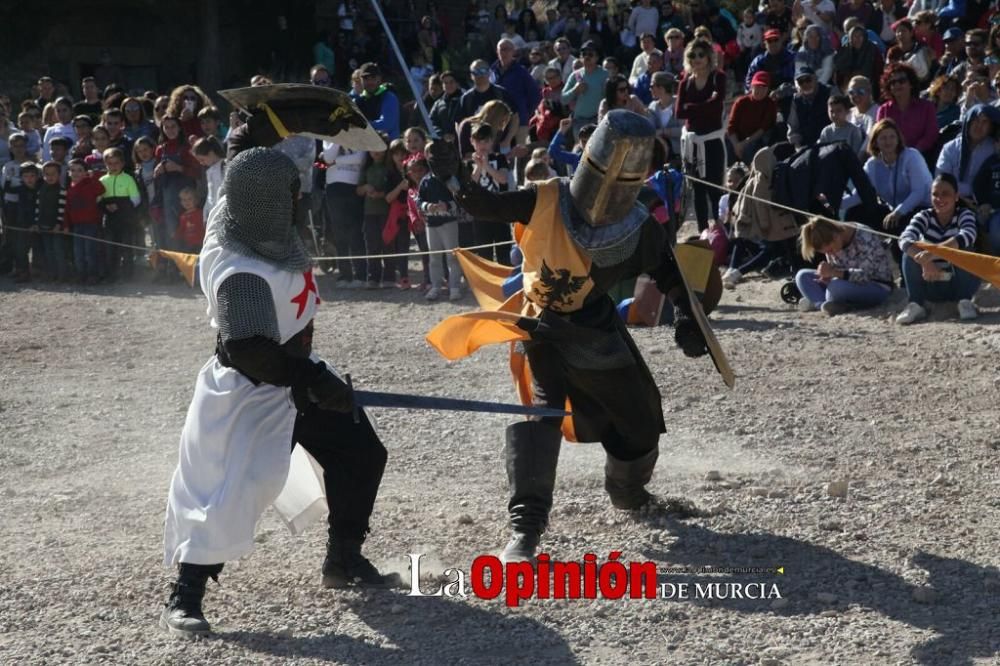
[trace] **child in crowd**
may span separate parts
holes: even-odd
[[[34,127],[34,119],[28,111],[24,111],[17,115],[17,122],[19,131],[26,137],[27,144],[26,149],[28,157],[33,161],[39,160],[41,156],[41,136],[38,131]]]
[[[43,269],[48,279],[59,281],[68,280],[68,274],[63,233],[65,231],[64,222],[66,199],[66,189],[61,182],[61,168],[59,164],[49,161],[42,166],[42,182],[38,189],[35,222],[41,232],[40,237],[42,249]]]
[[[804,311],[819,309],[829,316],[841,314],[855,308],[875,307],[885,302],[892,291],[892,267],[889,255],[879,237],[867,232],[862,226],[851,223],[839,223],[813,216],[800,232],[801,252],[804,259],[811,262],[817,253],[825,254],[825,260],[820,262],[816,269],[802,269],[796,275],[795,282],[803,297],[799,302],[799,310]]]
[[[760,51],[763,38],[763,28],[757,21],[756,15],[752,7],[748,7],[743,13],[741,23],[737,31],[737,43],[740,48],[740,53],[735,63],[735,81],[744,81],[751,61]]]
[[[197,204],[199,203],[197,193],[194,187],[189,186],[182,189],[179,194],[181,209],[178,226],[175,236],[176,246],[178,251],[191,254],[196,254],[200,253],[205,233],[205,226],[202,208]]]
[[[559,176],[552,167],[552,159],[545,147],[534,148],[531,154],[530,161],[541,162],[548,168],[549,178],[553,178]]]
[[[85,115],[79,115],[74,118],[73,122],[73,126],[76,133],[76,141],[71,150],[71,157],[84,159],[92,153],[93,149],[92,136],[93,122],[89,116]]]
[[[110,144],[110,134],[104,125],[98,125],[92,129],[91,140],[93,146],[93,150],[90,155],[85,156],[84,160],[87,165],[88,169],[94,176],[99,178],[107,172],[107,168],[104,162],[104,153],[108,148]]]
[[[97,202],[104,193],[104,187],[97,179],[91,176],[83,159],[76,158],[70,161],[68,166],[70,183],[66,198],[65,221],[67,230],[76,235],[73,240],[74,258],[78,279],[84,284],[95,284],[99,281],[98,244],[90,239],[99,237],[102,217],[102,212]]]
[[[426,160],[422,159],[423,167],[426,173],[420,181],[417,198],[417,205],[426,218],[428,247],[430,251],[447,251],[449,300],[456,301],[461,298],[460,281],[462,274],[458,260],[451,251],[459,247],[458,234],[458,209],[452,193],[445,183],[428,171]],[[444,280],[441,264],[435,255],[430,263],[431,286],[426,295],[427,301],[436,301],[440,296],[440,286]]]
[[[213,134],[208,134],[194,142],[192,149],[192,153],[199,164],[204,168],[207,186],[207,194],[203,211],[204,220],[208,220],[211,212],[218,200],[224,176],[224,167],[225,147]]]
[[[395,139],[389,144],[385,183],[385,200],[388,205],[388,212],[382,232],[382,239],[387,252],[391,254],[403,254],[409,251],[410,232],[408,222],[407,201],[408,181],[405,174],[405,162],[408,152],[403,139]],[[408,257],[398,257],[389,262],[394,265],[398,278],[395,286],[402,290],[409,290],[411,286],[408,274]]]
[[[421,127],[411,127],[404,131],[403,138],[407,149],[411,157],[422,156],[427,142],[427,134]]]
[[[426,231],[426,220],[417,203],[420,183],[429,170],[426,160],[422,157],[416,157],[410,156],[404,163],[408,182],[407,201],[407,209],[409,224],[409,229],[416,239],[419,250],[423,253],[428,252],[428,243]],[[421,291],[429,290],[432,285],[430,275],[430,257],[426,254],[421,254],[422,262],[423,280],[420,286]]]
[[[583,126],[579,131],[579,141],[572,151],[565,150],[565,142],[570,138],[572,129],[572,118],[565,118],[560,121],[559,130],[553,137],[548,148],[548,152],[554,163],[566,165],[568,175],[572,175],[572,173],[578,165],[587,141],[596,129],[596,125],[590,124]]]
[[[130,245],[138,245],[136,210],[141,202],[141,196],[135,180],[125,169],[126,164],[124,152],[118,147],[106,149],[101,158],[108,172],[99,178],[105,192],[100,198],[104,211],[104,226],[107,238],[112,242]],[[108,249],[108,266],[107,275],[110,280],[116,279],[120,269],[126,278],[131,278],[134,268],[134,250],[111,244]]]
[[[18,219],[17,207],[18,197],[18,189],[21,185],[20,173],[22,164],[27,159],[27,138],[22,134],[17,132],[10,134],[8,141],[8,147],[10,155],[10,159],[0,167],[0,189],[3,193],[3,220],[13,221]],[[13,225],[12,221],[7,223]]]
[[[223,143],[228,131],[222,124],[222,114],[216,107],[206,106],[199,110],[197,116],[204,138],[214,138],[221,143]]]
[[[60,167],[61,172],[60,181],[64,187],[68,187],[70,180],[68,165],[68,156],[73,145],[71,140],[67,137],[56,137],[50,141],[50,161],[57,163]]]
[[[543,161],[533,158],[526,164],[524,172],[525,186],[529,183],[545,181],[553,177],[549,166]]]
[[[369,151],[368,158],[357,187],[357,194],[364,198],[364,225],[363,229],[365,248],[365,254],[370,256],[385,254],[386,250],[382,238],[382,232],[388,217],[389,205],[385,200],[386,166],[386,151]],[[367,264],[367,289],[385,288],[392,285],[394,264],[389,260],[368,259]]]
[[[512,176],[505,156],[497,152],[491,152],[495,142],[495,132],[491,125],[484,122],[473,126],[470,137],[473,148],[471,178],[487,191],[494,192],[504,192],[512,189]],[[494,243],[507,243],[510,239],[510,227],[506,225],[485,221],[473,220],[474,245],[488,245]],[[491,247],[483,247],[476,251],[483,258],[505,265],[510,265],[510,256],[509,245],[504,244]]]
[[[824,143],[839,141],[846,142],[851,149],[856,153],[863,162],[867,157],[865,142],[865,135],[859,127],[849,121],[849,111],[852,107],[850,100],[846,95],[830,95],[828,102],[828,113],[831,123],[823,128],[820,133],[819,142]]]
[[[15,273],[15,282],[26,282],[30,280],[31,274],[29,262],[29,252],[33,251],[32,263],[37,267],[41,264],[38,228],[36,220],[36,211],[39,174],[37,165],[32,162],[25,162],[20,165],[19,172],[20,185],[16,189],[17,200],[14,204],[16,215],[13,219],[14,225],[20,228],[11,231],[13,239]]]

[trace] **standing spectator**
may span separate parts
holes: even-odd
[[[57,121],[46,129],[43,139],[43,159],[47,160],[51,158],[50,145],[51,141],[57,137],[67,137],[72,143],[76,143],[76,135],[72,124],[73,118],[72,104],[69,98],[65,97],[61,97],[56,100],[54,107],[57,117]]]
[[[605,84],[604,97],[600,103],[598,111],[598,123],[610,111],[616,109],[624,109],[645,116],[649,116],[646,107],[636,95],[631,94],[630,86],[624,76],[620,75],[608,78]]]
[[[564,104],[571,105],[573,134],[577,136],[581,127],[591,124],[596,124],[599,106],[604,92],[604,87],[608,77],[608,72],[598,65],[598,52],[595,42],[589,41],[581,47],[581,56],[583,60],[583,68],[574,71],[566,81],[562,93],[562,100]]]
[[[995,140],[997,132],[1000,127],[1000,109],[990,105],[980,104],[969,109],[963,122],[961,135],[944,144],[937,162],[936,175],[948,174],[956,180],[959,196],[969,198],[974,197],[973,182],[983,165],[996,151]]]
[[[474,60],[470,66],[470,76],[473,82],[473,86],[463,93],[461,100],[461,121],[477,113],[487,102],[495,100],[502,101],[510,108],[514,108],[514,103],[509,93],[502,87],[491,82],[491,70],[489,64],[482,60]]]
[[[94,124],[99,122],[103,108],[99,93],[99,89],[93,76],[86,76],[81,81],[81,89],[84,99],[73,105],[73,115],[85,115],[89,116]]]
[[[324,142],[323,161],[327,164],[326,175],[326,187],[328,232],[325,237],[332,238],[338,256],[363,256],[365,252],[363,228],[364,218],[364,200],[357,193],[367,153],[360,151],[351,151],[331,142]],[[337,262],[339,272],[337,286],[354,289],[365,287],[366,264],[364,259],[345,260],[340,258]]]
[[[656,130],[657,137],[669,146],[671,156],[680,155],[680,139],[683,125],[675,116],[675,106],[674,95],[676,88],[676,80],[672,74],[660,71],[654,74],[650,85],[653,101],[648,105],[647,109]]]
[[[472,128],[471,140],[474,150],[472,157],[472,180],[491,192],[505,192],[513,189],[513,176],[506,158],[500,153],[495,151],[495,129],[486,123],[481,123]],[[473,226],[475,245],[485,245],[510,241],[510,228],[489,221],[485,222],[473,219]],[[488,260],[510,266],[510,245],[499,245],[495,247],[485,247],[477,250],[477,254]]]
[[[390,142],[386,167],[386,176],[384,185],[385,195],[388,211],[382,233],[382,239],[387,253],[404,255],[409,252],[410,240],[410,232],[408,224],[407,201],[408,182],[405,173],[405,160],[409,154],[402,139],[397,139]],[[408,256],[400,256],[387,261],[394,268],[397,278],[396,287],[407,292],[411,287],[409,277]]]
[[[426,59],[423,51],[413,51],[409,69],[410,76],[416,88],[415,93],[417,97],[423,98],[427,92],[429,84],[429,80],[434,76],[434,67]]]
[[[604,59],[601,66],[607,71],[609,77],[616,76],[622,73],[617,59],[610,56]]]
[[[335,71],[332,65],[329,66],[317,60],[317,64],[310,69],[310,84],[323,87],[329,87],[333,85],[333,81],[331,71]]]
[[[809,67],[802,67],[795,76],[797,89],[792,101],[791,113],[788,118],[788,141],[797,149],[816,143],[823,128],[830,122],[827,103],[830,93],[829,87],[817,81],[814,71]]]
[[[828,143],[836,141],[842,141],[848,144],[862,160],[866,156],[865,135],[862,130],[848,120],[848,111],[851,105],[847,95],[831,95],[828,99],[827,106],[830,123],[821,130],[819,137],[819,143]]]
[[[202,133],[202,137],[212,137],[217,139],[221,142],[225,140],[228,132],[227,128],[222,123],[222,115],[218,108],[211,106],[205,106],[198,113],[198,119]]]
[[[389,205],[385,199],[386,194],[385,187],[387,173],[386,164],[386,151],[369,151],[356,192],[363,200],[364,219],[363,224],[363,231],[365,254],[371,257],[388,253],[383,239],[383,231],[389,211]],[[394,261],[387,259],[368,258],[367,263],[367,289],[387,288],[393,285]]]
[[[635,35],[641,35],[647,33],[651,35],[658,33],[660,21],[659,10],[651,5],[651,0],[640,0],[640,4],[634,7],[629,15],[625,26]]]
[[[676,105],[676,118],[686,121],[682,139],[682,149],[686,173],[711,184],[693,181],[694,202],[699,231],[707,229],[709,219],[718,219],[718,204],[722,191],[718,186],[722,185],[725,174],[726,161],[725,130],[722,124],[723,114],[723,103],[726,96],[726,78],[724,73],[710,66],[712,54],[711,45],[706,40],[696,39],[688,45],[686,53],[686,71],[679,84]]]
[[[39,188],[37,200],[36,222],[41,232],[43,263],[47,278],[56,281],[65,281],[69,278],[66,260],[66,249],[64,245],[66,188],[61,184],[61,166],[48,161],[42,167],[42,182]]]
[[[491,67],[491,83],[500,86],[506,90],[513,105],[512,109],[517,114],[519,123],[516,135],[518,145],[523,145],[527,143],[528,131],[528,122],[541,97],[539,87],[526,69],[516,61],[516,48],[513,42],[507,39],[501,39],[497,45],[498,60]]]
[[[21,185],[21,165],[25,162],[27,153],[27,141],[25,136],[19,132],[9,135],[9,159],[0,166],[0,190],[3,194],[3,219],[11,225],[18,217],[17,209],[18,205],[18,192]]]
[[[69,162],[68,170],[71,182],[66,197],[65,219],[67,230],[75,235],[73,239],[74,261],[78,280],[85,284],[97,284],[101,270],[98,264],[98,244],[92,240],[99,237],[102,214],[97,201],[104,193],[104,188],[99,181],[90,175],[83,160],[74,159]]]
[[[651,84],[654,74],[662,71],[663,65],[663,57],[661,51],[655,49],[648,55],[648,65],[647,69],[638,79],[634,87],[634,95],[641,101],[643,105],[647,106],[652,102],[652,98]]]
[[[26,112],[21,112],[17,118],[18,129],[26,138],[27,153],[28,157],[31,161],[35,161],[40,160],[42,140],[40,134],[34,127],[34,123],[30,113]]]
[[[648,69],[649,63],[649,57],[652,52],[656,50],[656,46],[655,39],[652,33],[646,33],[641,35],[639,40],[641,51],[633,60],[628,80],[629,84],[635,86],[640,76]]]
[[[452,193],[442,181],[429,172],[420,181],[416,203],[426,220],[427,245],[431,252],[447,251],[449,301],[457,301],[461,299],[460,282],[462,271],[455,254],[450,251],[459,247],[459,236],[457,215],[458,209]],[[430,288],[424,297],[429,301],[435,301],[440,298],[442,285],[445,278],[440,257],[432,256],[430,264]],[[426,159],[419,160],[426,166]]]
[[[44,76],[38,79],[37,85],[39,92],[39,97],[35,100],[35,104],[40,108],[44,109],[47,104],[56,102],[56,89],[54,80],[48,76]]]
[[[857,76],[861,76],[873,82],[878,81],[883,69],[882,55],[878,48],[868,39],[866,29],[859,25],[852,28],[849,33],[847,44],[841,46],[834,56],[835,84],[842,89],[846,87],[848,81]]]
[[[768,73],[760,70],[752,78],[749,93],[736,99],[731,108],[727,125],[727,135],[735,157],[746,164],[750,164],[758,149],[770,143],[771,133],[777,123],[777,104],[768,94],[770,82]]]
[[[876,117],[878,121],[887,118],[894,120],[904,138],[906,145],[915,148],[927,157],[938,141],[938,130],[935,105],[931,102],[918,97],[919,85],[917,75],[912,67],[901,63],[892,63],[887,66],[882,79],[884,102],[879,108]]]
[[[134,244],[136,240],[135,228],[137,224],[136,211],[141,202],[141,195],[137,185],[131,174],[126,171],[125,155],[120,147],[111,147],[104,150],[103,159],[108,172],[99,179],[104,191],[99,199],[104,212],[104,226],[109,240],[117,244]],[[109,260],[106,272],[108,279],[112,281],[116,280],[120,271],[125,278],[131,278],[134,268],[134,249],[111,245],[107,254]]]
[[[545,72],[548,67],[543,58],[543,53],[540,47],[536,46],[531,48],[529,55],[529,62],[530,68],[529,72],[534,80],[537,86],[541,87],[545,85]]]
[[[134,178],[140,189],[142,200],[140,214],[140,220],[146,224],[155,248],[164,250],[168,247],[163,216],[162,196],[157,192],[155,171],[157,164],[155,155],[156,145],[149,137],[140,137],[133,146],[133,161],[135,165]],[[165,267],[162,263],[154,279],[159,280],[165,271]]]
[[[571,150],[566,150],[566,147],[572,144],[571,130],[573,121],[569,117],[560,121],[559,130],[553,137],[547,150],[552,162],[567,166],[568,176],[572,174],[579,164],[586,143],[596,129],[596,124],[585,125],[577,131],[578,140],[577,145]]]
[[[10,123],[10,119],[6,108],[0,103],[0,166],[10,159],[9,143],[10,135],[16,132],[16,128]]]
[[[131,161],[132,145],[123,132],[125,121],[124,114],[117,108],[107,109],[103,114],[103,119],[102,123],[107,130],[109,135],[108,147],[115,148],[119,148],[123,154],[123,158],[127,172],[131,173],[133,166]]]
[[[835,222],[815,217],[802,227],[800,236],[803,259],[813,261],[817,253],[826,255],[815,269],[802,269],[796,275],[795,282],[803,296],[798,308],[803,311],[819,309],[829,316],[835,316],[856,308],[876,307],[885,302],[892,290],[892,267],[887,253],[880,239],[855,224]]]
[[[360,76],[364,89],[358,102],[360,108],[375,130],[385,133],[391,140],[400,137],[400,105],[399,100],[395,93],[383,84],[381,68],[375,62],[367,62],[360,67]]]
[[[133,97],[128,97],[123,101],[121,108],[125,121],[125,126],[123,130],[126,140],[132,144],[141,137],[144,136],[151,138],[155,138],[158,131],[156,126],[146,118],[144,106],[140,99]]]
[[[14,213],[11,226],[15,226],[19,229],[12,230],[15,272],[15,282],[21,283],[30,281],[31,277],[29,259],[29,251],[33,254],[31,263],[38,267],[41,263],[40,259],[38,229],[36,215],[39,173],[37,165],[32,162],[25,162],[19,165],[19,184],[15,189],[16,200],[13,205]]]
[[[568,111],[561,100],[561,93],[564,86],[559,69],[550,65],[545,71],[545,80],[546,84],[542,91],[542,97],[534,114],[529,122],[529,129],[533,140],[548,143],[558,128],[560,120],[568,115]]]
[[[664,35],[666,47],[663,52],[664,56],[664,70],[679,78],[684,70],[684,49],[685,45],[684,34],[679,28],[670,28]]]
[[[197,193],[193,187],[187,186],[180,191],[181,212],[175,242],[178,251],[190,254],[196,254],[200,253],[204,239],[205,231],[205,223],[202,209],[198,205]]]
[[[164,249],[172,249],[181,211],[180,202],[180,190],[193,184],[198,173],[198,164],[191,154],[188,144],[182,133],[179,119],[169,115],[164,117],[161,124],[159,141],[155,153],[157,164],[153,172],[157,180],[157,187],[162,197],[165,238],[169,244]]]
[[[973,249],[977,236],[976,214],[961,202],[956,181],[950,174],[944,173],[934,179],[931,191],[932,207],[916,214],[901,235],[898,245],[903,253],[902,271],[908,296],[908,305],[895,319],[898,324],[908,325],[927,317],[925,302],[957,301],[959,317],[963,320],[975,319],[978,313],[971,299],[980,286],[981,279],[913,245],[918,241],[929,244],[960,249]]]
[[[181,126],[182,136],[185,140],[192,136],[200,138],[203,134],[198,117],[198,113],[201,109],[212,105],[208,97],[198,86],[189,84],[175,87],[170,95],[166,115],[176,118]]]
[[[757,22],[753,9],[748,7],[743,11],[743,19],[737,31],[737,42],[740,52],[735,64],[734,72],[736,80],[741,80],[745,77],[751,61],[757,52],[763,47],[763,29]],[[670,35],[668,31],[667,38],[669,44]]]
[[[154,123],[159,129],[163,118],[167,113],[169,106],[169,97],[165,96],[158,96],[154,102]]]
[[[930,205],[931,174],[921,154],[913,148],[906,147],[902,136],[892,120],[883,120],[876,124],[869,137],[868,150],[871,156],[864,164],[864,170],[883,204],[888,208],[881,222],[881,228],[890,233],[897,234],[908,225],[911,218],[916,212]],[[855,186],[854,192],[842,202],[842,209],[851,217],[850,210],[862,201]]]
[[[214,137],[208,136],[197,140],[192,147],[192,153],[204,171],[206,180],[206,196],[203,208],[203,217],[207,221],[212,210],[219,199],[222,183],[224,178],[225,156],[225,150],[221,143]],[[300,198],[298,207],[308,211],[310,207],[310,194],[303,194]],[[312,178],[310,172],[306,178],[301,180],[300,188],[309,187],[311,193]],[[315,142],[311,140],[313,160],[315,157]]]
[[[574,59],[572,53],[572,48],[569,40],[564,37],[560,37],[555,40],[554,47],[557,56],[549,62],[549,66],[556,67],[560,69],[562,81],[566,81],[574,69]]]
[[[431,122],[440,138],[454,140],[457,136],[457,124],[461,118],[461,100],[464,92],[461,88],[455,75],[452,71],[446,71],[439,75],[445,91],[435,102],[430,111]]]

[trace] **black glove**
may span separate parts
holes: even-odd
[[[687,313],[680,304],[675,308],[674,333],[675,342],[687,357],[699,357],[709,352],[708,347],[698,323],[690,316],[690,305],[685,301]]]
[[[309,386],[310,399],[321,409],[345,413],[351,412],[354,408],[352,392],[345,382],[328,369],[326,367]]]

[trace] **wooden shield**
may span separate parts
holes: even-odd
[[[733,389],[735,382],[735,375],[712,329],[699,300],[693,292],[683,272],[679,270],[694,318],[702,333],[714,364],[727,387]]]

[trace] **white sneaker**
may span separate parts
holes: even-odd
[[[975,305],[968,299],[961,299],[957,303],[959,318],[962,320],[972,320],[977,318],[978,312]]]
[[[453,302],[461,300],[462,294],[460,290],[456,288],[450,291],[449,297],[449,301]]]
[[[912,302],[907,304],[906,308],[896,317],[896,324],[907,325],[926,318],[927,312],[925,308],[917,303]]]
[[[742,274],[738,269],[732,268],[728,268],[721,278],[724,287],[728,289],[733,289],[741,280]]]
[[[815,304],[811,302],[808,298],[803,297],[800,300],[797,307],[799,312],[804,312],[802,313],[810,312],[816,309]]]
[[[440,290],[436,287],[432,287],[425,295],[425,299],[429,301],[437,301],[440,295]]]

